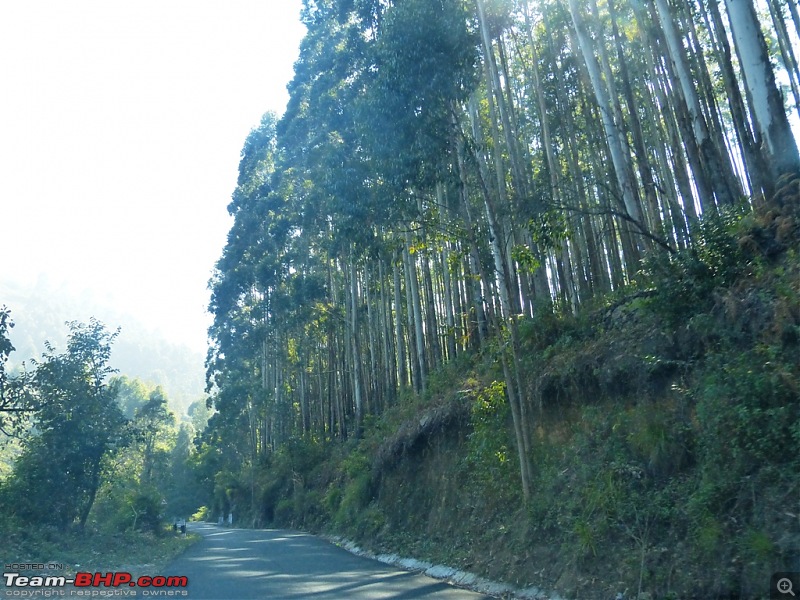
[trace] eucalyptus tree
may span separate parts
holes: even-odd
[[[635,225],[642,230],[646,230],[646,225],[643,218],[638,193],[633,175],[627,139],[623,131],[624,124],[620,123],[621,115],[620,110],[615,110],[612,102],[618,101],[608,91],[607,87],[613,84],[607,74],[603,79],[599,62],[594,52],[594,46],[582,15],[582,9],[578,4],[578,0],[569,0],[570,12],[577,35],[578,43],[584,58],[601,116],[605,135],[609,148],[616,180],[621,191],[625,211]],[[631,260],[638,261],[638,256],[633,256]]]
[[[271,395],[265,384],[265,355],[268,350],[268,341],[271,292],[278,283],[285,270],[279,259],[288,233],[288,219],[283,213],[283,200],[272,192],[271,179],[274,169],[276,118],[268,112],[259,126],[250,133],[243,147],[237,184],[227,211],[235,218],[227,242],[210,283],[211,293],[210,311],[215,318],[209,332],[212,341],[207,360],[207,384],[217,408],[229,419],[236,415],[246,418],[252,460],[267,449],[268,425],[265,421],[266,407]]]
[[[524,0],[305,0],[302,15],[308,31],[302,43],[286,112],[279,121],[269,116],[244,144],[238,184],[229,209],[235,221],[211,283],[214,321],[208,367],[213,402],[220,412],[212,418],[208,439],[225,440],[227,461],[240,458],[253,464],[290,438],[333,440],[358,435],[364,417],[381,411],[404,385],[425,392],[429,373],[464,349],[497,347],[511,406],[523,491],[530,491],[533,416],[520,363],[517,322],[557,300],[573,310],[593,295],[619,289],[637,270],[642,253],[687,247],[698,217],[736,199],[744,189],[767,189],[763,167],[770,159],[759,152],[756,141],[765,135],[755,100],[767,87],[736,58],[749,44],[737,33],[731,48],[723,21],[742,21],[730,9],[723,15],[715,2],[544,0],[533,5]]]
[[[790,128],[783,101],[775,83],[775,79],[763,33],[752,0],[725,0],[733,37],[737,47],[745,84],[751,99],[753,116],[763,144],[765,159],[772,180],[776,182],[781,175],[800,173],[800,159],[794,134]]]

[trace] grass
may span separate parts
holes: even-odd
[[[152,575],[161,571],[175,558],[201,538],[195,534],[190,533],[184,537],[174,535],[170,529],[164,529],[160,536],[149,533],[133,532],[110,534],[94,530],[58,532],[54,529],[42,528],[21,529],[13,522],[6,521],[0,524],[0,535],[4,540],[1,557],[2,565],[14,563],[44,565],[44,569],[27,569],[26,574],[72,575],[77,572],[96,572],[123,571],[130,572],[135,578],[142,575]]]

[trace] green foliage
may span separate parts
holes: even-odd
[[[182,517],[198,510],[198,505],[207,498],[206,491],[200,482],[191,454],[194,448],[192,441],[193,431],[191,425],[181,424],[176,435],[172,429],[164,433],[164,461],[157,465],[159,469],[154,474],[153,480],[163,495],[167,502],[165,517]]]
[[[665,247],[689,245],[689,250],[650,256],[634,291],[619,287],[638,267],[622,218],[605,213],[618,190],[603,180],[609,173],[592,97],[582,95],[580,58],[569,49],[568,14],[561,5],[541,6],[531,30],[543,77],[534,79],[533,56],[513,2],[486,2],[487,26],[502,73],[497,100],[509,103],[509,120],[490,114],[491,85],[476,89],[480,54],[473,4],[458,1],[307,2],[303,14],[308,26],[283,119],[268,116],[246,141],[230,211],[235,221],[211,283],[212,346],[207,365],[214,414],[194,458],[197,471],[214,494],[212,512],[251,516],[254,523],[323,527],[373,539],[399,527],[407,537],[459,539],[462,551],[491,570],[502,561],[484,547],[513,546],[520,554],[507,561],[527,577],[538,545],[559,549],[554,572],[575,565],[602,579],[612,561],[629,589],[645,586],[668,596],[674,578],[697,579],[715,563],[757,570],[788,555],[790,542],[776,535],[780,502],[766,497],[796,494],[797,451],[796,368],[779,356],[797,350],[796,285],[788,280],[775,313],[784,312],[770,351],[754,348],[758,326],[734,336],[723,304],[738,305],[734,288],[767,264],[741,251],[740,215],[732,210],[687,224],[678,203],[655,215],[647,202],[643,223],[664,222]],[[532,432],[533,491],[528,506],[519,498],[509,405],[496,359],[509,345],[502,335],[481,336],[481,356],[431,374],[420,395],[391,381],[396,349],[415,350],[417,341],[431,367],[446,353],[436,348],[445,305],[444,279],[427,282],[425,268],[445,258],[463,312],[453,328],[474,323],[473,301],[495,310],[498,299],[486,215],[494,199],[502,231],[490,231],[510,247],[524,284],[536,283],[537,314],[520,320],[520,395]],[[395,290],[391,272],[401,251],[409,252],[408,283],[422,274],[424,334],[417,339],[401,271]],[[586,296],[612,286],[618,293],[597,311],[575,314],[567,296],[569,262],[584,310]],[[592,27],[598,41],[610,20],[623,27],[621,46],[639,24],[627,5],[617,19],[609,3]],[[428,429],[440,399],[472,397],[468,423],[461,407]],[[545,119],[549,124],[555,163],[544,167],[538,136]],[[569,112],[569,120],[529,111],[539,90],[545,103]],[[508,525],[522,513],[531,517],[527,524],[508,536]],[[645,118],[645,138],[660,139],[658,123]],[[461,370],[481,381],[464,394]],[[354,382],[364,383],[363,404],[355,410]],[[646,74],[628,48],[634,80]],[[785,241],[795,225],[782,216],[780,226]],[[540,211],[535,205],[566,201],[558,210]],[[547,284],[563,298],[555,307],[549,302]],[[776,307],[755,292],[752,306]],[[529,276],[546,263],[545,283]],[[454,473],[418,463],[457,465]],[[364,408],[363,435],[352,425]],[[447,450],[460,457],[451,464],[440,457]],[[462,104],[478,105],[474,120]],[[563,215],[581,206],[573,223]],[[564,241],[577,234],[565,257]]]
[[[472,481],[481,486],[492,488],[496,491],[511,495],[518,486],[516,479],[517,467],[516,457],[510,437],[510,411],[503,382],[496,381],[478,394],[471,408],[471,432],[468,436],[468,452],[466,456],[466,462]]]
[[[190,520],[196,522],[200,522],[209,521],[212,516],[210,509],[206,506],[201,506],[196,512],[192,514]]]
[[[199,539],[197,535],[182,536],[162,535],[163,530],[158,533],[135,531],[122,532],[88,527],[81,531],[63,531],[47,526],[32,527],[12,517],[0,515],[0,536],[3,540],[3,555],[14,562],[40,564],[59,563],[65,565],[67,571],[46,573],[52,575],[72,575],[76,570],[87,571],[130,571],[135,577],[160,572],[165,566]]]
[[[121,375],[113,377],[112,380],[117,389],[117,401],[126,418],[133,419],[137,410],[147,402],[148,396],[148,392],[147,385],[140,380]]]
[[[162,496],[154,486],[140,485],[132,480],[119,479],[107,483],[100,491],[89,522],[93,527],[108,534],[130,531],[149,532],[155,534],[160,534],[163,521],[163,515]]]
[[[450,108],[453,102],[464,100],[474,85],[474,65],[476,61],[477,37],[468,27],[469,15],[464,4],[456,0],[433,3],[423,0],[410,0],[382,8],[380,34],[366,50],[374,66],[368,73],[366,92],[359,105],[365,118],[361,129],[365,145],[376,159],[382,176],[405,187],[410,181],[430,185],[438,173],[434,170],[438,162],[446,155],[451,121]]]
[[[387,527],[387,519],[382,509],[378,505],[371,504],[364,509],[359,513],[355,534],[360,539],[375,539]]]
[[[359,521],[360,514],[368,505],[372,497],[371,478],[369,472],[357,474],[351,477],[344,487],[341,500],[334,518],[334,523],[341,527],[350,527]]]
[[[93,319],[89,324],[71,323],[66,352],[58,354],[51,345],[40,361],[36,361],[27,385],[33,426],[20,443],[21,451],[12,472],[0,488],[0,496],[19,522],[41,527],[49,525],[63,531],[75,522],[83,529],[87,524],[110,535],[135,530],[159,534],[164,516],[166,483],[170,481],[169,472],[178,462],[178,471],[185,469],[190,441],[187,431],[182,438],[184,454],[172,454],[174,417],[167,409],[167,397],[161,388],[149,389],[139,381],[123,377],[111,377],[115,370],[109,365],[111,346],[118,333],[108,333],[102,324]],[[129,420],[123,413],[124,407],[134,420]],[[171,502],[177,496],[172,489]]]
[[[541,265],[541,261],[537,258],[528,246],[522,245],[515,245],[511,251],[511,257],[520,267],[524,272],[531,273],[535,272]]]
[[[274,509],[274,518],[277,523],[286,524],[290,524],[293,522],[295,514],[294,505],[294,500],[291,498],[281,498],[278,502]]]
[[[35,429],[28,436],[12,477],[6,482],[2,491],[19,517],[31,523],[49,523],[63,529],[76,520],[81,526],[85,524],[104,476],[103,470],[109,455],[131,441],[125,420],[116,402],[116,388],[106,382],[113,370],[108,364],[111,345],[117,333],[109,334],[99,322],[93,320],[88,324],[70,323],[71,330],[66,353],[58,355],[50,348],[36,368],[32,381],[38,406],[34,414]]]
[[[163,473],[167,457],[167,453],[162,440],[165,432],[174,425],[175,417],[168,409],[167,398],[162,388],[159,386],[150,392],[145,403],[136,408],[133,424],[138,441],[141,447],[142,461],[141,482],[147,486],[153,482],[154,467],[162,467],[158,469]]]
[[[26,413],[23,409],[29,408],[27,403],[28,379],[27,373],[24,372],[15,376],[10,375],[5,369],[10,355],[15,349],[9,338],[10,331],[15,325],[11,318],[10,311],[6,306],[1,306],[0,311],[0,435],[12,435],[19,432],[24,422],[24,417]]]
[[[532,238],[541,249],[557,249],[561,247],[562,241],[569,238],[570,232],[570,228],[565,213],[560,210],[555,210],[551,209],[543,212],[528,221],[528,225]]]
[[[724,468],[729,475],[733,473],[745,476],[769,463],[777,468],[797,466],[800,455],[800,405],[797,392],[800,387],[800,371],[795,361],[787,360],[777,348],[757,347],[749,351],[711,355],[707,360],[694,393],[697,397],[697,415],[700,437],[700,449],[712,472],[717,468]]]
[[[11,352],[14,352],[14,347],[9,338],[9,331],[14,325],[13,321],[10,316],[10,311],[5,305],[0,308],[0,376],[5,377],[5,365]]]
[[[665,319],[669,325],[676,326],[685,321],[687,317],[707,309],[711,298],[711,290],[729,285],[746,270],[747,262],[738,244],[737,228],[741,218],[741,211],[727,210],[715,215],[705,216],[698,224],[693,234],[693,244],[687,249],[673,254],[655,253],[646,258],[643,273],[647,281],[656,291],[647,303],[651,310]]]
[[[162,512],[163,508],[161,504],[162,497],[158,490],[150,486],[142,486],[136,493],[131,495],[128,499],[128,504],[134,516],[131,526],[133,530],[149,531],[153,533],[159,533],[162,522]]]
[[[757,347],[747,352],[718,354],[710,357],[699,374],[697,386],[691,391],[697,399],[697,430],[699,458],[703,466],[702,475],[709,492],[703,496],[703,505],[720,511],[750,478],[762,476],[768,472],[772,478],[789,486],[793,485],[792,474],[800,470],[800,403],[797,392],[800,387],[800,370],[795,362],[773,348]]]
[[[14,403],[9,394],[9,383],[8,376],[6,372],[6,365],[9,355],[15,350],[9,338],[9,330],[13,328],[14,324],[10,317],[10,312],[4,305],[0,309],[0,428],[2,428],[4,420],[7,418],[6,413],[9,409],[14,407]]]

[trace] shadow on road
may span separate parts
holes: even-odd
[[[419,574],[402,571],[370,559],[358,556],[311,535],[283,530],[255,530],[221,529],[214,525],[194,524],[191,528],[204,538],[165,569],[164,576],[187,576],[190,585],[184,590],[172,590],[176,596],[200,600],[222,600],[255,599],[272,600],[305,598],[323,600],[355,600],[378,599],[406,600],[429,598],[437,600],[477,599],[489,597],[460,589]],[[169,590],[151,590],[152,597]]]

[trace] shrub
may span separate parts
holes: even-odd
[[[693,235],[693,244],[688,248],[673,254],[655,253],[646,258],[643,273],[649,284],[655,288],[655,294],[645,303],[651,310],[665,319],[670,326],[679,326],[689,316],[693,315],[707,307],[713,289],[730,284],[743,272],[747,264],[738,243],[737,227],[742,215],[737,211],[722,211],[719,215],[708,215],[701,220]]]
[[[798,466],[800,454],[800,402],[798,398],[800,379],[797,366],[783,360],[778,352],[768,347],[758,347],[747,352],[710,356],[700,375],[694,393],[697,398],[698,439],[704,462],[709,466],[708,475],[712,477],[737,475],[742,478],[770,464],[776,468]]]
[[[200,522],[207,521],[211,520],[212,515],[210,509],[206,506],[202,506],[194,513],[193,513],[190,519],[191,521]]]
[[[471,409],[471,421],[472,431],[468,436],[468,446],[465,462],[474,483],[487,488],[491,488],[505,496],[518,488],[516,477],[518,471],[516,455],[510,439],[510,409],[507,401],[505,383],[495,381],[477,395]]]

